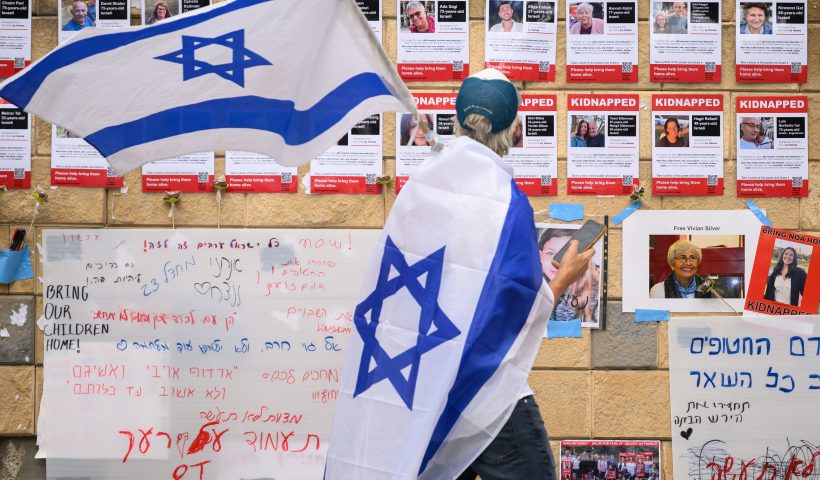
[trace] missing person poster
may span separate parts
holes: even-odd
[[[669,375],[672,453],[671,457],[674,479],[699,480],[817,480],[820,463],[820,413],[817,398],[820,393],[819,350],[820,317],[783,317],[767,319],[766,323],[749,321],[745,315],[742,320],[736,317],[676,318],[668,324]]]
[[[59,126],[52,125],[51,186],[121,187],[123,180],[113,172],[105,158],[101,156],[97,150],[77,135]],[[130,26],[130,8],[127,0],[60,0],[57,5],[58,31],[58,44],[65,43],[79,31],[86,28],[118,28]]]
[[[807,18],[807,0],[779,0],[775,2],[751,2],[737,1],[736,6],[736,82],[805,83],[807,79],[807,37],[808,33]]]
[[[130,8],[128,0],[59,0],[57,9],[58,27],[58,43],[62,44],[71,38],[79,31],[86,28],[120,28],[130,26]]]
[[[225,151],[225,176],[231,192],[254,193],[296,193],[298,189],[297,180],[297,167],[286,167],[280,165],[270,157],[253,152],[237,151]]]
[[[52,125],[51,172],[51,186],[62,186],[118,188],[123,186],[123,178],[115,173],[105,158],[92,146],[72,132],[60,126]]]
[[[398,0],[397,5],[397,66],[400,77],[405,81],[452,81],[461,80],[469,75],[469,16],[467,0],[431,0],[427,1],[411,0]]]
[[[456,112],[455,107],[456,93],[425,93],[415,92],[413,95],[419,110],[419,119],[414,118],[411,113],[396,113],[396,172],[395,191],[397,195],[418,167],[430,155],[431,149],[419,122],[425,122],[429,130],[436,132],[439,136],[439,141],[446,144],[452,138]]]
[[[180,191],[184,193],[213,192],[214,170],[214,152],[199,152],[169,159],[155,161],[142,165],[142,192],[151,192]]]
[[[31,63],[31,38],[32,34],[31,7],[31,0],[21,0],[7,1],[3,0],[0,4],[0,78],[8,78],[20,71]]]
[[[626,83],[638,81],[638,14],[636,1],[602,2],[593,2],[568,0],[566,14],[567,22],[566,53],[567,57],[566,74],[568,83],[599,82]]]
[[[31,185],[31,121],[28,113],[0,98],[0,191],[11,189],[29,189]]]
[[[784,315],[817,314],[820,300],[820,237],[809,235],[802,233],[762,226],[759,238],[747,296],[744,308],[747,311],[771,315]]]
[[[523,94],[519,111],[519,123],[514,135],[512,148],[504,159],[514,169],[514,179],[520,190],[529,196],[557,196],[557,152],[556,121],[556,95]]]
[[[305,181],[305,193],[320,194],[381,194],[383,186],[376,181],[383,173],[382,128],[382,114],[375,114],[358,123],[332,147],[310,162],[310,171]]]
[[[380,44],[382,42],[382,13],[380,0],[356,0],[357,5],[366,19],[371,29]]]
[[[806,197],[808,193],[808,100],[806,96],[769,96],[767,97],[736,97],[737,122],[735,135],[737,147],[737,196],[742,197]]]
[[[722,47],[721,2],[717,0],[699,0],[676,2],[654,1],[650,3],[651,10],[650,27],[650,81],[655,82],[710,82],[719,83],[721,79]]]
[[[723,195],[724,187],[723,152],[723,94],[688,95],[676,94],[652,95],[653,136],[652,141],[652,195]]]
[[[560,462],[561,480],[592,479],[623,479],[628,478],[646,480],[660,480],[661,476],[660,440],[561,440],[560,445]]]
[[[568,158],[567,193],[581,195],[627,195],[632,193],[639,184],[639,98],[637,94],[568,94]]]
[[[487,0],[485,20],[485,68],[496,68],[513,81],[555,81],[557,17],[557,1]]]

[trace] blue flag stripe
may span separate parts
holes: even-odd
[[[107,33],[68,44],[60,48],[59,53],[49,55],[28,69],[26,73],[0,90],[0,96],[20,107],[25,109],[46,78],[54,71],[90,57],[157,36],[175,32],[229,13],[274,0],[235,0],[208,11],[169,22],[160,22],[148,28],[132,31]]]
[[[365,72],[348,79],[307,110],[297,110],[293,101],[250,96],[210,100],[190,105],[165,110],[130,122],[108,127],[86,136],[85,140],[96,148],[102,155],[107,157],[127,148],[183,134],[225,128],[262,130],[280,134],[288,145],[299,145],[309,142],[336,124],[353,108],[370,98],[384,95],[393,96],[380,77],[373,72]]]
[[[454,383],[449,393],[447,402],[436,425],[420,465],[419,474],[423,472],[431,458],[435,455],[465,409],[488,380],[496,371],[527,321],[543,279],[540,261],[537,255],[536,234],[533,218],[533,212],[526,197],[511,181],[512,196],[496,253],[486,278],[467,337],[465,348]]]

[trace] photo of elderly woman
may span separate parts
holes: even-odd
[[[412,114],[407,113],[402,115],[400,122],[400,146],[429,146],[422,129]],[[420,114],[420,119],[426,123],[429,130],[433,131],[434,125],[433,116],[430,114]],[[411,144],[411,135],[413,136]]]
[[[772,17],[771,12],[772,3],[747,3],[741,2],[738,14],[739,34],[760,34],[769,35],[773,33],[772,25],[770,21]]]
[[[764,296],[765,299],[794,306],[800,306],[802,302],[811,256],[812,247],[804,244],[777,239],[774,244],[771,263]]]
[[[549,320],[556,321],[567,321],[580,319],[582,327],[595,328],[602,328],[601,321],[601,294],[603,287],[602,263],[604,244],[603,238],[594,247],[596,251],[584,276],[569,287],[561,297],[555,301],[555,306]],[[570,224],[536,224],[539,240],[543,273],[548,284],[557,273],[557,268],[552,264],[552,260],[556,253],[568,242],[580,225]]]
[[[597,2],[582,2],[570,4],[570,14],[568,23],[569,29],[568,33],[572,35],[581,34],[585,34],[600,35],[605,33],[606,23],[604,20],[604,4]]]
[[[649,298],[681,299],[704,298],[744,298],[745,252],[744,235],[650,235],[649,263],[650,269]]]

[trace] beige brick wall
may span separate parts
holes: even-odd
[[[552,440],[587,438],[635,438],[663,440],[663,474],[670,479],[672,468],[667,339],[667,326],[662,324],[656,330],[657,363],[654,368],[638,370],[593,370],[593,333],[586,331],[582,338],[543,341],[530,382],[539,402]],[[809,1],[809,82],[804,85],[737,84],[734,80],[734,0],[723,1],[723,81],[719,84],[652,84],[648,75],[649,51],[648,2],[640,2],[639,83],[630,85],[608,84],[573,86],[564,82],[565,34],[558,34],[557,80],[554,84],[540,83],[518,84],[524,91],[558,93],[558,125],[566,125],[566,94],[596,91],[628,90],[640,94],[642,130],[640,154],[641,181],[647,185],[651,174],[651,145],[646,126],[651,124],[649,102],[652,93],[699,91],[725,94],[725,195],[718,197],[656,197],[648,194],[647,209],[744,209],[744,202],[735,196],[736,167],[733,123],[735,95],[776,93],[808,95],[810,103],[809,123],[820,129],[820,74],[820,42],[812,41],[820,36],[820,2]],[[299,194],[224,194],[218,223],[226,227],[280,227],[381,228],[396,197],[391,191],[382,196],[306,196],[300,188]],[[170,227],[168,211],[159,194],[141,193],[139,172],[126,175],[127,191],[60,187],[50,191],[50,202],[40,207],[36,221],[37,229],[56,226],[87,227]],[[0,365],[0,437],[34,435],[43,375],[43,338],[38,331],[31,365]],[[802,230],[817,235],[820,231],[820,136],[812,135],[810,143],[810,193],[807,199],[761,199],[757,201],[777,227]],[[616,215],[625,205],[624,199],[566,195],[566,139],[559,127],[559,196],[531,199],[534,210],[546,210],[551,202],[583,203],[588,215]],[[0,245],[7,244],[12,228],[30,223],[34,204],[30,191],[0,192]],[[214,194],[186,194],[176,213],[176,226],[217,226],[217,208]],[[35,0],[33,28],[33,56],[37,59],[56,45],[56,0]],[[32,184],[49,187],[50,126],[38,119],[34,122]],[[483,1],[471,0],[471,72],[483,68]],[[613,301],[621,298],[621,230],[613,226],[610,236],[609,296]],[[0,286],[0,295],[37,295],[36,319],[42,312],[41,285],[33,279]],[[384,46],[393,60],[396,54],[396,18],[392,2],[385,2]],[[395,174],[393,115],[385,115],[385,173]],[[413,83],[412,89],[420,91],[456,91],[456,83]],[[35,277],[43,275],[39,260],[34,253]],[[217,157],[217,175],[224,171],[224,158]],[[564,5],[561,1],[559,32],[563,32]]]

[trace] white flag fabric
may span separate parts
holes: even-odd
[[[528,390],[527,378],[542,338],[554,298],[542,275],[532,210],[525,195],[514,184],[511,168],[487,147],[462,136],[450,142],[443,152],[426,160],[399,194],[374,255],[363,289],[363,299],[354,312],[355,333],[351,337],[326,463],[325,479],[451,479],[457,477],[484,450],[507,421],[518,399]]]
[[[222,149],[253,151],[273,157],[282,165],[293,166],[312,160],[341,138],[356,122],[381,111],[415,111],[415,102],[353,0],[314,0],[296,3],[279,0],[233,0],[201,9],[148,26],[111,30],[88,28],[0,86],[0,96],[26,110],[87,139],[120,174],[148,162],[195,152]]]

